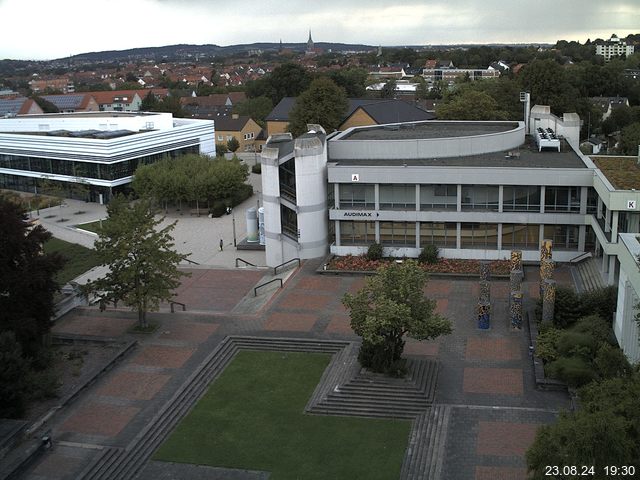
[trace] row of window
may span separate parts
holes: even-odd
[[[415,222],[380,222],[379,224],[380,244],[392,246],[416,247],[416,234],[419,234],[419,246],[435,245],[442,248],[457,248],[457,222],[420,222],[418,228]],[[498,249],[498,223],[460,223],[460,248]],[[502,249],[538,249],[540,227],[536,224],[503,224],[501,235]],[[376,242],[376,222],[340,221],[340,245],[367,245]],[[544,225],[544,238],[553,239],[554,248],[573,250],[578,249],[578,237],[579,227],[575,225]]]
[[[458,210],[458,185],[444,185],[379,184],[379,209],[416,210],[416,187],[419,187],[420,210]],[[541,208],[541,186],[503,186],[502,211],[522,211],[539,212]],[[477,210],[499,211],[499,185],[462,185],[461,190],[461,211]],[[339,208],[344,209],[374,209],[376,204],[374,184],[339,184]],[[579,213],[581,187],[553,187],[549,186],[545,188],[544,203],[545,212],[570,212]],[[590,188],[587,200],[587,213],[595,213],[597,206],[597,194]]]
[[[132,176],[138,166],[154,163],[165,157],[175,157],[190,153],[199,153],[199,146],[193,146],[153,155],[149,155],[124,161],[107,164],[35,157],[29,157],[0,154],[0,168],[28,171],[104,180],[115,180]]]

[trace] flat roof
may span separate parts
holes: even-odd
[[[97,130],[93,129],[87,130],[79,130],[73,131],[60,129],[58,130],[31,132],[4,132],[0,130],[1,134],[22,135],[47,136],[52,137],[88,138],[101,140],[105,140],[143,133],[151,130],[136,132],[138,131],[122,130]]]
[[[384,125],[364,128],[357,128],[336,140],[401,140],[447,138],[464,137],[507,132],[518,128],[518,122],[493,122],[437,121],[428,121],[426,122]]]
[[[629,190],[633,189],[640,190],[640,165],[638,165],[638,157],[634,156],[633,157],[611,156],[589,156],[592,160],[605,176],[616,190]]]
[[[129,112],[107,111],[100,111],[98,112],[81,112],[59,113],[30,114],[12,118],[24,119],[41,118],[53,119],[64,118],[83,118],[92,117],[101,118],[136,117],[151,116],[158,115],[160,112]]]
[[[435,158],[409,159],[396,158],[392,159],[347,159],[333,160],[329,157],[329,162],[339,166],[442,166],[479,167],[518,168],[588,168],[581,158],[568,146],[564,147],[565,151],[545,150],[539,152],[534,140],[529,137],[526,143],[517,148],[504,151],[464,156]]]

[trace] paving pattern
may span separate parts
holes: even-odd
[[[358,276],[323,276],[314,273],[319,263],[309,261],[257,312],[232,313],[239,303],[253,294],[253,288],[263,277],[264,271],[240,270],[197,270],[179,292],[190,301],[186,312],[150,314],[151,320],[160,323],[158,330],[149,336],[126,333],[136,320],[135,315],[123,309],[102,311],[91,308],[76,309],[58,322],[53,331],[137,340],[139,345],[132,353],[101,378],[71,406],[58,412],[49,423],[56,447],[29,470],[24,477],[33,480],[75,478],[132,478],[128,466],[135,463],[137,479],[184,478],[168,464],[145,463],[155,448],[216,374],[215,365],[203,376],[203,366],[228,343],[225,338],[236,336],[274,339],[288,337],[300,342],[319,340],[332,342],[340,348],[358,340],[349,327],[349,317],[340,300],[344,292],[356,292],[367,280]],[[512,332],[508,326],[507,282],[492,281],[492,322],[489,331],[477,330],[474,311],[478,292],[478,281],[432,278],[425,292],[437,302],[438,311],[454,322],[454,334],[425,343],[407,339],[405,354],[414,362],[438,366],[437,386],[423,412],[416,416],[401,477],[405,479],[522,479],[525,475],[524,454],[538,426],[554,421],[560,408],[570,407],[564,393],[536,391],[525,332]],[[266,478],[264,472],[245,473],[213,470],[200,474],[222,479]],[[529,303],[538,296],[537,271],[525,271],[524,291],[529,293]],[[555,277],[561,282],[570,282],[570,275]],[[160,416],[168,420],[158,423]]]

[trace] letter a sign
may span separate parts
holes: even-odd
[[[359,182],[359,174],[352,174],[351,177],[351,181],[354,182]]]

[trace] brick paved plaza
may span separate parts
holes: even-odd
[[[357,340],[349,326],[349,317],[340,300],[344,292],[356,292],[366,281],[362,276],[327,276],[314,273],[320,261],[308,261],[290,276],[283,289],[275,291],[273,298],[253,314],[231,312],[244,299],[253,297],[253,287],[261,281],[265,271],[247,270],[194,270],[179,290],[179,300],[187,304],[187,311],[172,314],[167,311],[150,315],[151,320],[159,323],[158,331],[148,335],[126,333],[136,321],[136,315],[122,309],[101,312],[93,308],[76,309],[54,325],[54,332],[138,340],[137,347],[86,391],[76,402],[56,414],[50,423],[56,447],[29,470],[25,478],[34,480],[76,478],[105,446],[125,448],[221,341],[228,335],[242,335]],[[448,480],[501,480],[522,479],[525,474],[524,452],[532,442],[537,426],[553,421],[560,409],[569,407],[565,394],[537,391],[535,387],[525,331],[512,333],[507,323],[508,282],[497,280],[492,282],[493,319],[490,331],[476,329],[474,310],[478,292],[478,281],[434,278],[424,292],[437,301],[437,310],[453,321],[455,329],[453,335],[426,342],[407,339],[405,355],[438,359],[440,366],[435,403],[452,407],[445,443],[443,467],[440,478]],[[528,272],[524,290],[535,295],[538,287],[536,275]],[[160,468],[154,461],[148,470],[149,480]]]

